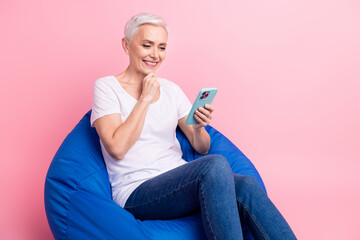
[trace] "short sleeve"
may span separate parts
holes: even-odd
[[[92,110],[90,119],[91,127],[94,127],[93,124],[95,120],[103,116],[114,113],[120,113],[120,104],[114,91],[104,80],[105,79],[99,79],[95,81],[93,91],[92,106]]]
[[[189,114],[190,111],[192,107],[192,105],[188,98],[180,87],[176,85],[177,91],[176,90],[177,94],[175,94],[179,97],[177,97],[178,101],[178,120],[184,117]]]

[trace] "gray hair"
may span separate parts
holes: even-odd
[[[140,26],[144,25],[145,24],[152,24],[158,26],[162,26],[166,31],[168,35],[168,28],[166,23],[162,17],[153,14],[147,13],[141,13],[134,16],[130,19],[128,21],[125,26],[124,33],[125,38],[130,45],[134,35],[138,32]]]

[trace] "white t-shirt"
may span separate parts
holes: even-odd
[[[166,79],[158,78],[160,85],[160,98],[149,106],[142,131],[138,139],[125,155],[123,159],[117,161],[108,154],[101,140],[100,143],[102,152],[111,184],[113,200],[123,208],[131,193],[143,182],[160,174],[186,163],[182,158],[182,153],[180,145],[176,137],[176,128],[179,120],[189,113],[192,105],[180,87],[176,84]],[[92,109],[90,121],[92,128],[95,120],[105,115],[119,112],[124,123],[138,101],[125,91],[114,76],[106,76],[96,80],[94,84],[92,104]]]

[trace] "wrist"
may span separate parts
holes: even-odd
[[[204,131],[206,134],[206,131],[204,127],[200,127],[196,128],[193,128],[194,132],[193,130],[193,134],[195,138],[199,138],[200,136],[200,138],[204,135]]]
[[[151,104],[151,100],[141,97],[140,98],[138,101],[139,103],[149,105]]]
[[[195,125],[193,125],[193,129],[195,133],[196,132],[200,133],[204,127],[195,127]]]

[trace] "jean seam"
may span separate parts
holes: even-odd
[[[206,219],[208,223],[208,225],[212,234],[214,239],[216,240],[216,236],[215,236],[213,228],[211,226],[208,216],[206,209],[205,199],[203,193],[203,191],[201,185],[200,186],[200,191],[204,201],[204,207],[203,212],[205,215]]]
[[[186,184],[181,186],[170,192],[166,194],[145,203],[144,203],[137,205],[130,206],[126,206],[127,209],[129,209],[137,207],[141,207],[145,205],[149,204],[155,201],[160,200],[160,199],[172,194],[178,191],[183,187],[185,187],[197,181],[197,179],[194,180]]]
[[[255,216],[253,215],[247,206],[242,200],[238,199],[237,199],[239,202],[244,208],[249,215],[252,220],[255,224],[260,232],[264,238],[265,239],[270,240],[270,239],[262,228],[258,223],[256,220]]]

